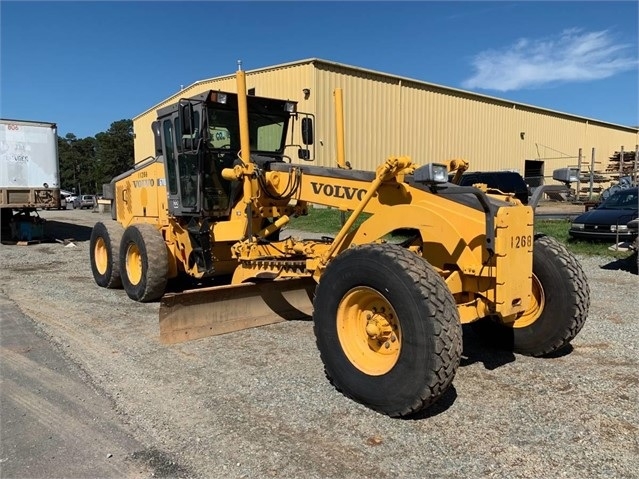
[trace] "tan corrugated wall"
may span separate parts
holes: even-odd
[[[419,164],[434,162],[456,157],[467,158],[473,170],[514,170],[524,174],[525,159],[545,159],[545,174],[549,177],[554,169],[566,166],[576,166],[578,151],[581,147],[589,162],[592,147],[596,148],[599,165],[603,170],[610,155],[624,145],[627,150],[634,150],[639,138],[637,132],[556,113],[449,90],[404,79],[364,72],[319,62],[316,71],[316,87],[319,98],[317,108],[317,137],[323,141],[321,164],[334,164],[334,113],[331,94],[335,87],[343,88],[345,105],[346,157],[354,168],[372,170],[390,155],[409,155]]]
[[[362,72],[345,71],[339,68],[326,68],[320,64],[316,70],[316,130],[318,163],[323,166],[336,166],[335,113],[333,91],[337,88],[342,88],[344,93],[345,158],[354,169],[372,170],[386,159],[389,155],[398,154],[398,132],[399,118],[397,81],[391,79]]]
[[[409,155],[419,164],[459,157],[469,159],[472,170],[516,170],[523,174],[525,159],[545,159],[545,175],[549,176],[555,168],[576,165],[579,147],[583,149],[585,163],[590,163],[591,149],[596,147],[598,168],[604,169],[609,156],[623,145],[627,151],[634,150],[639,138],[636,131],[499,100],[456,91],[410,80],[323,61],[318,59],[247,72],[247,87],[256,89],[256,95],[289,99],[299,101],[299,110],[315,114],[316,165],[336,166],[334,90],[338,86],[344,90],[346,145],[346,159],[356,169],[372,170],[391,155]],[[150,127],[156,116],[157,107],[134,119],[136,162],[153,154],[153,138]],[[235,77],[231,75],[194,85],[166,100],[160,106],[168,105],[181,97],[188,97],[210,89],[235,91]],[[310,98],[305,101],[302,91],[305,87],[311,90]],[[295,160],[297,151],[289,149],[288,154]]]

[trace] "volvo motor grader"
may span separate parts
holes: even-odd
[[[342,154],[337,167],[318,167],[305,162],[313,157],[313,118],[297,111],[295,102],[246,95],[245,75],[241,68],[237,74],[237,93],[209,91],[158,110],[158,119],[153,124],[157,155],[112,180],[112,220],[95,224],[90,241],[90,261],[96,283],[105,288],[123,287],[128,296],[137,301],[160,300],[160,340],[167,344],[312,315],[316,340],[328,379],[345,395],[387,415],[407,416],[429,406],[441,397],[453,380],[462,352],[462,324],[469,323],[488,341],[522,354],[544,356],[565,347],[581,329],[588,313],[589,291],[583,271],[573,256],[553,238],[533,234],[533,210],[509,195],[479,185],[462,187],[448,181],[450,172],[466,169],[465,161],[417,164],[407,157],[390,157],[373,172],[345,168]],[[305,240],[280,234],[291,218],[307,214],[310,205],[322,205],[351,213],[333,239]],[[186,276],[198,279],[213,278],[219,285],[165,295],[168,279]],[[297,133],[302,139],[295,162],[284,153]],[[392,241],[398,231],[404,232],[403,241]],[[355,220],[364,214],[365,220],[356,226]],[[340,128],[337,142],[343,144]]]

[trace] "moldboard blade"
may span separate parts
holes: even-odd
[[[312,278],[300,278],[206,288],[165,295],[162,299],[159,312],[160,342],[167,344],[172,344],[290,320],[299,319],[308,319],[312,313],[312,301],[316,284]]]

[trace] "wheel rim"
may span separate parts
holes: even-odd
[[[94,248],[94,260],[97,271],[102,275],[106,273],[108,265],[108,250],[105,242],[103,238],[99,237],[96,242]]]
[[[396,363],[400,355],[402,339],[400,325],[395,310],[384,296],[374,289],[367,287],[357,287],[352,289],[342,298],[337,311],[337,330],[340,343],[344,353],[353,366],[366,374],[376,376],[382,375],[390,371]]]
[[[142,278],[142,257],[139,249],[136,244],[130,243],[127,249],[126,258],[126,269],[128,278],[131,284],[135,285],[139,284]]]
[[[528,309],[512,323],[508,324],[514,328],[523,328],[531,325],[540,317],[545,305],[545,295],[540,282],[536,275],[533,274],[532,279],[532,293],[531,302]]]

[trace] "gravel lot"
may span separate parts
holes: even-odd
[[[155,471],[156,476],[248,478],[277,477],[287,478],[482,477],[597,477],[636,478],[639,470],[639,315],[637,311],[639,280],[630,261],[594,257],[580,258],[590,283],[592,303],[589,318],[569,353],[552,359],[537,359],[487,350],[465,329],[463,361],[448,395],[419,418],[407,420],[390,419],[344,398],[325,380],[310,321],[289,322],[171,346],[161,345],[158,340],[158,303],[138,304],[130,301],[122,290],[104,290],[94,284],[87,256],[91,224],[110,215],[76,210],[42,212],[50,231],[60,238],[75,237],[74,247],[55,242],[28,246],[0,246],[0,295],[27,315],[41,332],[84,372],[87,378],[112,404],[133,437],[147,448],[144,452],[129,450],[130,459],[160,457],[166,466]]]

